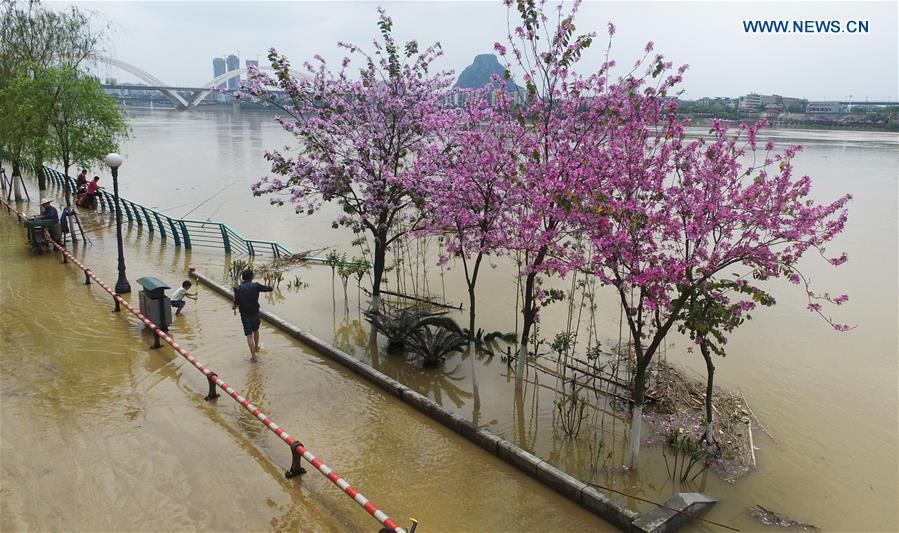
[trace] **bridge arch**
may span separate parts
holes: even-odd
[[[106,56],[100,55],[95,55],[91,57],[98,62],[119,68],[136,76],[142,80],[158,87],[165,87],[169,86],[158,78],[139,68],[123,61]],[[162,93],[180,109],[186,109],[191,105],[179,94],[175,90],[163,89]]]
[[[240,77],[250,72],[245,68],[238,69],[229,71],[215,78],[203,85],[209,90],[197,92],[192,98],[190,105],[195,106],[199,104],[213,90],[217,87],[236,77]],[[289,71],[294,77],[312,81],[311,75],[291,69]],[[257,67],[257,70],[273,72],[273,69],[266,67]]]

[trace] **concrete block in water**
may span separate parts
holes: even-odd
[[[667,500],[664,505],[669,508],[657,507],[633,522],[633,531],[643,533],[669,533],[677,530],[692,519],[692,517],[676,511],[680,511],[696,515],[701,515],[707,511],[718,501],[702,493],[678,493]]]
[[[498,444],[497,455],[515,466],[521,470],[536,478],[537,476],[537,467],[543,460],[505,440],[501,440]]]
[[[477,444],[494,455],[498,455],[498,448],[499,444],[503,439],[485,429],[476,426],[468,421],[462,428],[461,434]]]
[[[580,481],[545,461],[543,461],[537,465],[537,478],[544,483],[562,494],[576,501],[578,500],[583,489],[589,486],[585,483]]]
[[[615,501],[595,488],[587,485],[581,492],[580,499],[582,505],[599,515],[612,524],[618,527],[624,531],[631,531],[631,525],[640,515],[636,512],[631,510],[624,505]]]

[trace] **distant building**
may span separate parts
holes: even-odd
[[[849,106],[836,101],[819,101],[817,102],[809,102],[806,108],[806,114],[832,114],[849,113]]]
[[[236,55],[230,54],[232,55],[227,56],[227,72],[239,70],[239,59]],[[240,84],[239,76],[228,80],[227,85],[229,89],[238,89]]]
[[[783,107],[783,98],[778,95],[761,95],[754,93],[750,93],[740,99],[739,106],[739,111],[754,112],[765,110],[767,111],[769,105],[780,106],[781,110]]]
[[[782,100],[783,109],[788,112],[803,113],[805,112],[806,105],[806,101],[802,99],[798,98],[794,98],[784,97]]]
[[[245,61],[245,65],[248,70],[251,66],[254,66],[258,67],[258,60],[249,60],[249,59]]]
[[[213,61],[214,78],[217,78],[222,75],[226,73],[226,63],[225,59],[221,58],[214,58]],[[217,88],[226,88],[224,83],[217,86]]]
[[[109,77],[105,78],[105,83],[106,85],[115,86],[117,85],[117,79],[112,77]]]

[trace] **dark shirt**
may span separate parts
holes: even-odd
[[[59,223],[59,216],[57,211],[52,205],[48,205],[43,211],[39,217],[40,219],[45,220],[53,220],[57,223]]]
[[[245,282],[234,288],[234,301],[239,307],[241,318],[254,320],[259,318],[259,313],[260,307],[258,301],[260,292],[271,292],[274,288],[255,282]]]

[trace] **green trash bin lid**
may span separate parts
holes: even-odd
[[[162,289],[169,289],[170,287],[160,280],[154,277],[146,276],[137,279],[137,283],[141,285],[145,289],[148,291],[152,291]]]
[[[44,227],[51,227],[59,223],[57,220],[49,219],[27,219],[25,222],[25,228]]]

